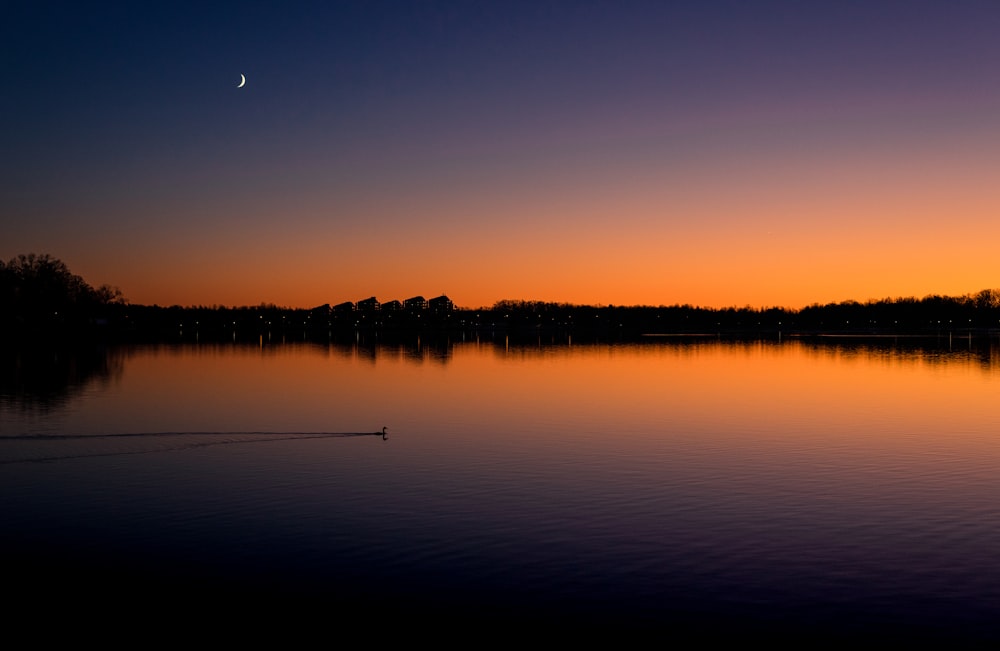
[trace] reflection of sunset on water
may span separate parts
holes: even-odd
[[[996,346],[927,354],[890,343],[818,345],[804,341],[742,343],[694,339],[652,344],[514,345],[502,342],[459,342],[441,346],[296,344],[257,347],[217,345],[133,350],[127,357],[128,383],[118,382],[121,404],[115,408],[135,431],[158,431],[158,420],[168,416],[175,431],[231,430],[262,431],[363,431],[385,425],[398,426],[436,412],[447,421],[464,420],[488,424],[487,429],[515,439],[521,435],[520,421],[551,420],[553,431],[578,443],[598,445],[619,435],[648,440],[694,437],[709,431],[713,440],[786,441],[822,437],[826,443],[867,448],[942,436],[965,438],[974,446],[977,433],[964,425],[983,420],[977,407],[992,397],[992,379],[1000,378]],[[881,433],[876,441],[868,433],[876,425]],[[87,403],[98,414],[107,406]],[[169,405],[186,405],[180,413]]]
[[[3,501],[0,514],[18,535],[2,539],[6,550],[47,580],[17,584],[19,591],[90,586],[91,580],[66,580],[52,564],[91,577],[95,556],[126,585],[140,577],[141,609],[162,595],[176,608],[176,592],[148,587],[190,576],[231,601],[234,590],[257,605],[307,595],[309,605],[412,617],[417,603],[433,621],[459,612],[512,625],[510,616],[593,617],[625,631],[691,625],[691,601],[708,622],[731,621],[740,641],[778,621],[781,631],[870,640],[868,624],[911,640],[931,632],[950,641],[993,635],[1000,599],[996,583],[1000,446],[996,391],[1000,376],[1000,341],[993,337],[817,337],[732,340],[716,337],[659,337],[641,342],[582,343],[475,339],[446,342],[413,337],[390,343],[357,338],[343,342],[158,345],[111,347],[107,378],[67,374],[62,399],[35,410],[18,410],[17,395],[0,400],[0,452],[2,489],[19,499]]]

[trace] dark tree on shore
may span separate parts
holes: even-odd
[[[104,317],[107,307],[124,303],[120,290],[107,285],[94,289],[81,277],[72,273],[64,262],[47,254],[21,254],[0,265],[0,328],[8,331],[45,334],[92,325]]]

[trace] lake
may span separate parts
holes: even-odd
[[[994,644],[1000,640],[1000,343],[998,337],[721,339],[710,337],[663,337],[617,342],[470,340],[425,342],[415,336],[409,341],[268,341],[160,344],[5,352],[0,414],[0,485],[4,556],[13,570],[5,585],[21,616],[84,621],[139,621],[173,630],[196,621],[222,636],[268,629],[291,633],[330,627],[367,635],[487,641],[542,631],[585,640],[592,636],[720,639],[941,641],[954,647]]]

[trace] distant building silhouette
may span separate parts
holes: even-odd
[[[336,305],[332,307],[332,312],[336,314],[349,314],[354,312],[355,308],[354,303],[350,302],[344,302]]]
[[[404,308],[408,311],[423,311],[427,306],[427,300],[422,296],[417,296],[404,300]]]
[[[427,303],[428,307],[431,312],[435,314],[443,314],[452,312],[454,309],[454,304],[445,294],[431,299]]]
[[[400,301],[396,300],[392,300],[381,304],[380,309],[384,312],[397,312],[403,310],[403,305]]]
[[[379,310],[379,304],[374,296],[357,302],[356,310],[360,312],[374,312]]]

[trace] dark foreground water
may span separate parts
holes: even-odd
[[[0,516],[9,620],[35,631],[117,636],[140,625],[145,644],[167,634],[205,641],[351,639],[445,641],[481,645],[492,641],[593,640],[687,639],[786,642],[928,642],[952,648],[1000,644],[1000,340],[833,340],[740,342],[688,339],[586,345],[468,341],[438,345],[316,344],[201,345],[115,348],[84,353],[7,353],[0,411]]]

